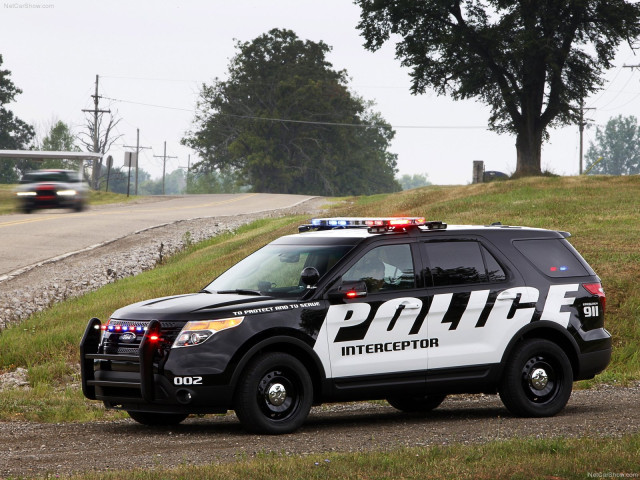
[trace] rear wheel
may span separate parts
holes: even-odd
[[[301,426],[307,417],[313,401],[313,386],[307,370],[301,362],[294,357],[285,353],[276,352],[267,354],[256,359],[249,365],[241,377],[237,388],[235,400],[235,411],[240,421],[247,430],[257,433],[278,434],[293,432]]]
[[[401,411],[409,413],[426,413],[431,411],[439,406],[447,396],[443,394],[432,395],[413,397],[392,397],[387,400],[390,405]]]
[[[547,340],[539,339],[530,339],[519,345],[509,359],[499,390],[500,397],[507,408],[516,415],[528,417],[540,417],[553,416],[563,409],[567,403],[571,394],[573,381],[573,374],[570,362],[564,351],[556,344]]]
[[[188,417],[188,414],[179,414],[157,413],[149,412],[127,411],[130,417],[137,422],[149,426],[167,426],[176,425],[180,423]]]

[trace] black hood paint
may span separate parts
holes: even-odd
[[[112,314],[111,318],[122,320],[182,320],[187,321],[192,320],[221,318],[229,313],[246,309],[262,308],[292,302],[271,297],[255,295],[220,294],[201,292],[197,293],[158,298],[147,300],[126,306],[117,310]]]

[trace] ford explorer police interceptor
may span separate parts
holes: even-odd
[[[133,419],[147,425],[176,424],[191,414],[221,413],[233,408],[247,431],[274,434],[291,432],[303,425],[312,405],[327,402],[382,399],[404,412],[427,412],[437,407],[449,393],[498,393],[506,407],[515,415],[537,417],[556,415],[567,404],[575,380],[591,378],[608,366],[611,353],[611,336],[604,327],[605,296],[600,280],[567,240],[569,233],[496,224],[489,226],[454,226],[412,218],[320,218],[300,227],[300,233],[279,238],[233,266],[198,293],[147,300],[117,310],[106,323],[91,318],[81,342],[82,389],[86,397],[103,401],[107,408],[126,410]]]

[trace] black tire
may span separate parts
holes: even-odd
[[[565,407],[571,394],[573,382],[573,372],[569,359],[563,350],[555,343],[541,339],[531,339],[525,341],[517,347],[509,359],[499,389],[499,393],[502,400],[507,409],[517,416],[530,417],[546,417],[555,415]]]
[[[299,428],[307,418],[313,401],[313,386],[308,372],[302,363],[294,357],[285,353],[273,352],[260,357],[251,362],[242,375],[237,386],[235,398],[235,412],[245,429],[254,433],[275,434],[291,433]]]
[[[429,395],[421,397],[392,397],[387,400],[390,405],[403,412],[410,413],[427,413],[435,409],[443,402],[446,397],[443,393],[436,395]]]
[[[189,414],[177,414],[159,413],[149,412],[127,411],[130,417],[137,422],[149,426],[170,426],[179,424],[187,418]]]

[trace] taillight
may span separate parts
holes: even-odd
[[[582,285],[590,294],[600,296],[600,301],[602,308],[604,314],[606,303],[606,296],[603,288],[601,283],[591,283]]]

